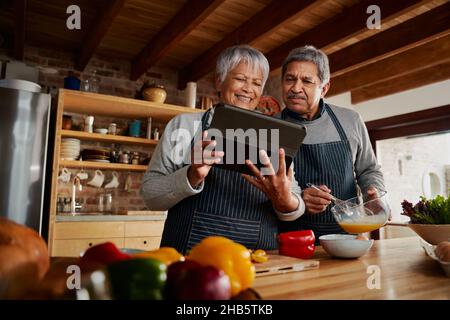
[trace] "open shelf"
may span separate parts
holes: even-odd
[[[122,170],[123,171],[147,171],[147,165],[136,165],[116,163],[107,163],[87,161],[67,160],[60,160],[59,164],[61,168],[62,167],[73,168],[96,169]]]
[[[157,145],[158,141],[149,139],[124,136],[105,134],[91,133],[82,131],[66,130],[60,130],[61,138],[74,138],[86,141],[93,141],[102,142],[123,144],[146,145]]]
[[[151,117],[156,121],[160,121],[167,122],[177,115],[183,113],[201,112],[203,110],[180,106],[167,104],[163,104],[135,99],[126,98],[95,93],[63,89],[60,89],[60,94],[64,94],[64,111],[81,114],[133,119],[134,118],[146,118]]]

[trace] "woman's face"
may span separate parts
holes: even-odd
[[[248,66],[246,62],[240,62],[237,66],[228,73],[222,83],[217,83],[217,88],[220,92],[220,97],[222,102],[242,108],[252,110],[254,110],[258,104],[263,90],[263,74],[261,69],[253,70]]]

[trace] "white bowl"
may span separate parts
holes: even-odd
[[[415,224],[409,223],[408,225],[410,229],[411,229],[424,240],[432,245],[436,245],[443,241],[450,241],[450,224],[432,225],[434,224]]]
[[[106,134],[108,133],[108,129],[106,128],[98,128],[94,130],[96,134],[97,133],[102,134]]]
[[[321,245],[327,253],[334,257],[343,258],[357,258],[363,255],[371,248],[373,244],[373,240],[362,240],[356,239],[357,235],[341,234],[331,234],[327,235],[322,235],[319,239]]]

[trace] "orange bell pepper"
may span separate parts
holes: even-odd
[[[174,248],[170,247],[162,247],[160,248],[152,251],[144,252],[133,255],[133,257],[138,258],[153,258],[158,260],[166,264],[166,265],[170,265],[172,263],[179,261],[183,261],[185,260],[184,256],[180,253]]]
[[[189,254],[188,258],[204,265],[210,265],[222,270],[227,274],[230,279],[232,296],[237,295],[238,293],[251,287],[255,277],[255,268],[251,261],[250,253],[246,247],[231,240],[224,237],[212,236],[203,239],[200,243],[193,247]]]

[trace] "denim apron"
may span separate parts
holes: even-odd
[[[356,183],[354,175],[352,154],[350,144],[344,131],[336,116],[327,104],[323,104],[324,111],[328,113],[340,137],[340,141],[316,144],[303,144],[298,151],[294,160],[295,177],[303,191],[307,187],[306,184],[310,183],[318,185],[324,184],[331,190],[333,195],[340,199],[348,199],[356,196]],[[316,237],[316,244],[320,235],[335,233],[345,233],[335,220],[331,211],[333,204],[329,204],[324,212],[317,214],[310,214],[306,212],[297,220],[289,222],[279,222],[280,232],[312,229]],[[281,119],[286,119],[291,111],[284,109],[281,115]]]
[[[277,217],[271,203],[264,193],[246,181],[239,173],[219,168],[213,166],[205,180],[203,191],[198,194],[185,198],[169,210],[162,237],[161,246],[170,246],[185,254],[206,236],[223,236],[242,244],[250,249],[260,249],[271,250],[277,248]],[[203,130],[208,128],[206,121],[209,111],[202,116]]]

